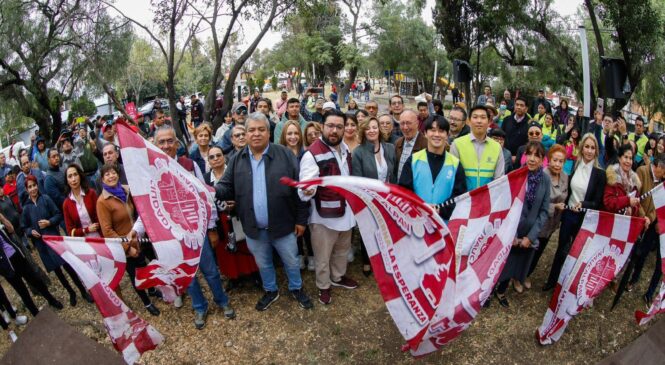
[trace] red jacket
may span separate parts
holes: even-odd
[[[603,203],[606,211],[617,214],[619,213],[626,214],[623,210],[630,207],[630,197],[628,192],[626,192],[624,186],[616,180],[618,180],[616,173],[615,165],[611,165],[606,171],[607,177],[607,183],[604,190]],[[632,207],[630,216],[642,217],[645,215],[640,204],[636,207]],[[639,194],[639,188],[640,182],[635,173],[631,171],[631,178],[633,178],[636,186],[637,194]]]
[[[75,202],[67,196],[62,206],[66,229],[66,233],[71,236],[84,237],[89,232],[88,227],[82,227],[81,221],[76,206],[76,202]],[[96,205],[98,197],[94,190],[95,189],[88,189],[83,199],[88,214],[92,223],[98,223],[96,208]],[[97,232],[102,235],[101,229]]]

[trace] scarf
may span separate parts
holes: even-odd
[[[615,168],[615,172],[617,176],[617,183],[621,184],[624,188],[625,192],[628,194],[632,192],[635,187],[636,187],[632,178],[633,171],[632,170],[626,173],[622,170],[620,164],[617,164],[613,167]]]
[[[127,201],[127,196],[124,190],[119,182],[116,186],[109,186],[103,183],[102,182],[102,187],[108,192],[119,199],[124,203],[128,202]]]
[[[539,168],[536,172],[528,171],[527,188],[525,197],[527,204],[527,208],[531,209],[536,197],[536,192],[542,180],[543,172],[542,168]]]

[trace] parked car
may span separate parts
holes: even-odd
[[[268,92],[272,91],[272,85],[268,83],[263,86],[263,92]]]
[[[144,122],[150,123],[154,117],[155,101],[156,100],[152,100],[141,106],[138,110],[144,117]],[[169,104],[168,99],[158,99],[160,102],[161,108],[166,115],[170,115]]]

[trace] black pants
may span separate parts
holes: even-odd
[[[510,282],[510,279],[505,279],[507,280],[502,281],[497,284],[496,289],[497,293],[502,295],[505,294]]]
[[[307,225],[303,235],[302,236],[297,238],[298,254],[299,255],[304,256],[305,254],[305,249],[308,251],[306,252],[308,256],[313,256],[313,252],[311,240],[311,233],[308,226]]]
[[[638,282],[646,260],[650,252],[659,246],[659,238],[655,228],[657,223],[653,222],[646,231],[642,239],[635,245],[632,259],[635,260],[635,266],[629,283],[633,285]]]
[[[38,277],[30,267],[27,261],[18,253],[16,253],[9,259],[15,271],[13,276],[4,276],[7,281],[15,290],[18,293],[26,307],[34,317],[38,314],[38,310],[23,280],[27,281],[32,286],[37,289],[40,294],[50,303],[56,301],[56,300],[49,291],[46,285]]]
[[[137,289],[135,284],[136,268],[139,268],[147,266],[146,259],[142,254],[135,258],[127,257],[126,271],[130,278],[131,283],[137,294],[145,306],[151,304],[151,301],[146,291],[146,290]]]
[[[565,210],[562,215],[562,220],[559,235],[559,242],[546,284],[546,286],[552,286],[556,284],[563,265],[572,246],[573,242],[579,231],[583,222],[584,217],[584,213],[579,213],[569,210]]]
[[[538,238],[539,242],[539,246],[535,253],[528,272],[527,277],[531,275],[535,270],[540,259],[549,242],[551,235],[545,238]]]

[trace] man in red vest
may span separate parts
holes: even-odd
[[[303,201],[312,201],[312,212],[310,218],[310,227],[316,270],[316,284],[319,289],[319,301],[323,304],[329,304],[331,300],[331,285],[354,290],[359,284],[350,278],[345,276],[348,262],[347,255],[351,247],[351,231],[355,224],[353,213],[343,197],[327,188],[320,187],[298,192]],[[321,138],[315,141],[303,156],[300,166],[300,181],[319,177],[336,175],[351,176],[351,153],[348,147],[343,141],[345,115],[340,111],[334,109],[323,115],[323,130]]]

